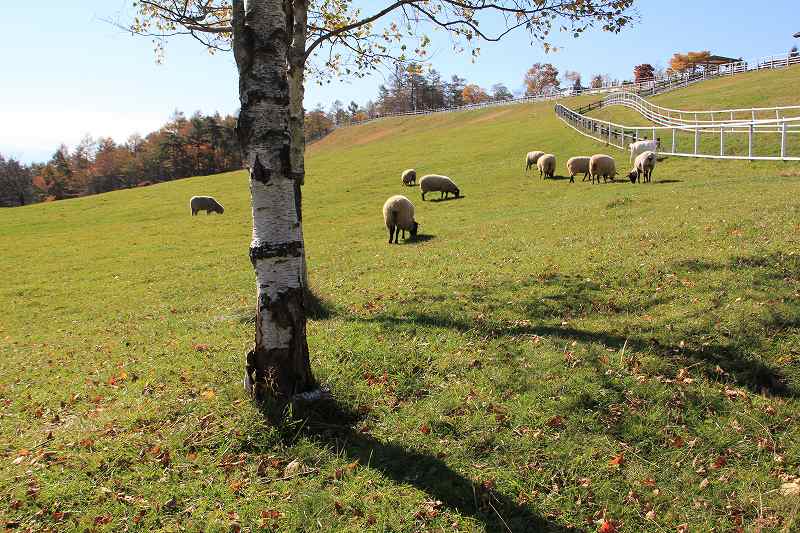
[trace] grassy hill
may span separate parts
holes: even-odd
[[[2,453],[0,522],[37,529],[159,530],[404,531],[596,531],[601,520],[613,520],[623,531],[730,530],[738,528],[788,531],[797,526],[798,500],[779,489],[800,475],[800,351],[799,165],[669,159],[658,164],[652,185],[574,183],[524,176],[523,154],[535,148],[556,153],[561,176],[567,157],[610,150],[622,162],[627,156],[581,136],[556,121],[550,103],[381,121],[339,131],[308,148],[304,218],[312,285],[323,304],[308,326],[312,365],[338,401],[282,428],[271,427],[245,397],[241,385],[243,357],[253,337],[254,277],[247,255],[251,219],[246,175],[242,172],[192,179],[98,196],[0,211],[0,449]],[[382,202],[396,192],[406,194],[416,205],[422,240],[390,247],[381,216]],[[400,172],[407,167],[452,175],[465,196],[457,200],[421,203],[418,189],[401,187]],[[215,195],[226,207],[225,216],[189,216],[188,198],[200,193]]]
[[[668,92],[648,99],[655,104],[672,109],[695,110],[736,109],[758,107],[793,106],[800,105],[796,88],[800,82],[800,65],[785,69],[756,71],[734,76],[715,79],[695,84],[684,89]],[[635,111],[618,106],[614,106],[590,112],[590,116],[627,125],[648,125],[651,124]],[[800,116],[800,110],[788,110],[783,116]]]

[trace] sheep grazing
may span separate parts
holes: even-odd
[[[190,205],[192,216],[196,215],[198,211],[206,211],[207,215],[213,212],[223,214],[224,212],[224,207],[212,197],[208,196],[193,196],[190,200]]]
[[[574,183],[574,175],[581,173],[585,174],[582,181],[585,181],[589,175],[589,169],[590,157],[586,156],[576,156],[578,157],[573,157],[568,160],[566,165],[568,173],[570,177],[570,183]]]
[[[533,166],[537,164],[538,159],[546,153],[539,151],[530,151],[526,156],[526,165],[525,172],[527,173]]]
[[[553,178],[556,166],[556,159],[555,155],[551,154],[544,154],[539,158],[537,162],[537,166],[540,172],[540,178],[546,179],[549,178]]]
[[[417,176],[415,169],[406,169],[401,175],[402,183],[407,186],[412,186],[416,184],[416,180]]]
[[[425,201],[425,194],[429,192],[433,192],[437,191],[441,192],[440,198],[447,198],[447,194],[453,193],[457,199],[460,195],[460,190],[456,185],[449,177],[438,175],[426,175],[420,179],[419,184],[422,195],[422,200]]]
[[[589,171],[593,185],[596,179],[598,184],[601,176],[605,182],[608,178],[614,181],[616,175],[616,166],[615,161],[612,157],[605,154],[595,154],[590,158]]]
[[[646,151],[651,151],[656,152],[661,145],[661,140],[658,138],[654,140],[647,140],[647,139],[634,142],[629,144],[630,153],[629,162],[633,162],[638,155]]]
[[[414,219],[414,207],[410,200],[404,196],[400,195],[395,195],[386,200],[383,206],[383,216],[385,224],[389,232],[389,243],[398,243],[398,238],[402,230],[404,240],[405,238],[405,232],[409,231],[412,238],[416,238],[419,225]]]
[[[656,153],[652,151],[647,151],[637,155],[633,169],[628,176],[632,184],[640,181],[651,182],[652,173],[656,164]]]

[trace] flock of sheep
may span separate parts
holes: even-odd
[[[407,230],[412,238],[416,238],[419,226],[414,217],[414,206],[408,198],[402,195],[395,195],[386,200],[383,206],[383,212],[384,222],[389,232],[389,244],[397,243],[401,232],[405,240]],[[440,199],[446,199],[451,193],[456,198],[460,197],[460,188],[447,176],[432,174],[421,177],[419,183],[423,202],[427,193],[432,192],[440,192]],[[401,175],[402,185],[411,186],[416,185],[417,174],[415,169],[407,169]]]
[[[405,240],[408,231],[412,239],[417,236],[419,226],[414,217],[414,204],[404,195],[394,195],[387,199],[383,206],[383,219],[389,234],[389,244],[397,243],[401,233]],[[593,184],[603,178],[604,182],[614,179],[617,174],[615,158],[605,154],[596,154],[591,156],[579,156],[570,158],[567,162],[566,167],[572,183],[576,174],[584,173],[583,181],[590,177]],[[650,181],[656,162],[660,139],[650,140],[645,139],[630,144],[630,159],[633,163],[633,168],[627,177],[632,183]],[[452,193],[457,199],[460,195],[460,190],[450,178],[442,175],[427,175],[418,180],[424,202],[426,193],[439,191],[442,199]],[[531,151],[526,155],[525,166],[526,174],[535,164],[540,172],[540,178],[554,178],[557,156],[540,151]],[[401,175],[402,185],[411,186],[416,184],[417,172],[413,169],[407,169]]]
[[[584,174],[583,181],[589,177],[593,183],[599,183],[600,179],[613,181],[617,173],[615,158],[605,154],[597,154],[590,156],[578,156],[570,158],[565,165],[572,184],[576,174]],[[629,144],[631,162],[633,162],[633,168],[627,176],[631,183],[644,181],[649,183],[656,163],[657,151],[660,146],[660,139],[650,140],[646,139]],[[537,151],[531,151],[526,155],[525,168],[526,174],[535,164],[540,172],[540,178],[554,178],[556,163],[555,155]]]

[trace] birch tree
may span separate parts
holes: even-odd
[[[254,346],[246,357],[245,388],[258,402],[272,398],[281,402],[316,399],[321,394],[310,365],[303,297],[307,282],[302,221],[301,187],[304,177],[303,95],[307,75],[318,81],[344,76],[366,76],[384,62],[424,61],[432,30],[447,34],[456,49],[478,56],[481,42],[494,42],[517,30],[526,31],[531,40],[550,50],[550,33],[559,30],[578,36],[593,27],[616,33],[632,22],[632,0],[370,0],[368,13],[358,8],[353,0],[135,0],[136,17],[128,27],[135,34],[154,37],[158,54],[162,52],[165,39],[180,35],[192,37],[213,52],[233,50],[239,77],[240,114],[237,131],[250,177],[253,223],[250,257],[257,277],[257,303]]]

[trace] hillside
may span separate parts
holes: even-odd
[[[330,386],[337,403],[281,428],[270,427],[242,392],[242,363],[253,333],[254,277],[248,257],[251,219],[247,178],[243,171],[70,200],[0,211],[0,310],[0,444],[3,454],[0,521],[34,529],[177,530],[386,531],[597,531],[598,520],[614,520],[627,532],[796,528],[797,499],[781,496],[781,484],[794,482],[800,471],[800,358],[799,165],[669,159],[658,164],[652,185],[574,183],[562,178],[567,157],[611,150],[625,171],[628,157],[569,130],[555,118],[550,102],[382,121],[337,131],[308,149],[304,215],[311,283],[322,304],[308,326],[312,363],[318,377]],[[384,199],[400,192],[414,201],[423,239],[389,247],[380,212]],[[419,189],[400,186],[400,171],[408,168],[451,175],[465,197],[445,202],[420,202]],[[524,176],[524,154],[533,148],[553,152],[558,157],[557,180]],[[211,193],[225,205],[224,216],[189,216],[188,198]],[[716,81],[686,89],[714,98]]]
[[[796,89],[800,81],[800,64],[786,69],[757,71],[744,74],[705,81],[682,89],[668,92],[648,99],[654,103],[667,108],[686,110],[705,110],[800,105]],[[615,106],[592,112],[588,115],[598,118],[627,125],[646,125],[650,123],[633,110]],[[800,110],[785,114],[785,116],[800,116]]]

